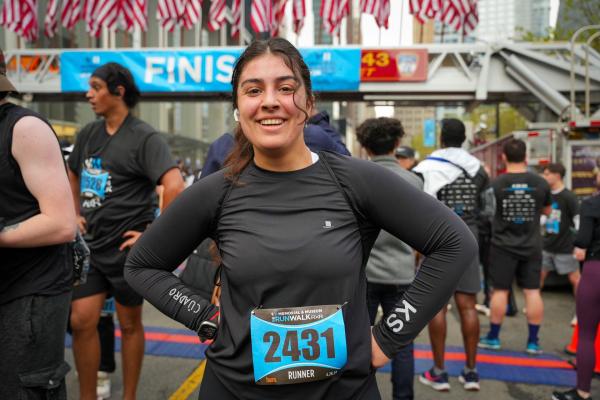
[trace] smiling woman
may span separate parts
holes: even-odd
[[[200,390],[200,399],[292,399],[335,399],[380,400],[374,371],[394,356],[404,344],[412,340],[452,294],[468,260],[475,256],[476,246],[472,234],[453,212],[391,171],[370,162],[328,152],[312,153],[303,142],[303,127],[314,106],[310,74],[298,50],[283,38],[253,42],[239,58],[232,76],[234,115],[238,120],[235,147],[225,168],[200,180],[183,193],[142,236],[129,254],[126,269],[126,281],[160,310],[198,333],[201,339],[214,339],[206,354],[206,370]],[[386,230],[427,256],[416,279],[384,320],[371,329],[366,303],[365,263],[381,228]],[[221,287],[220,308],[209,303],[200,293],[171,273],[206,237],[215,240],[221,261]]]

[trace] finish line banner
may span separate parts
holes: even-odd
[[[159,50],[135,51],[66,51],[61,54],[61,92],[87,92],[89,78],[96,68],[108,62],[116,62],[128,68],[132,73],[138,86],[142,92],[155,93],[200,92],[231,92],[231,77],[236,59],[242,52],[240,48],[204,49],[163,51]],[[312,48],[300,50],[311,72],[313,91],[349,91],[358,89],[360,81],[360,58],[361,54],[359,49],[331,49]]]

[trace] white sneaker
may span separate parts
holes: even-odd
[[[577,316],[575,316],[577,315],[573,316],[572,320],[571,320],[570,324],[573,328],[576,324],[577,326],[578,319],[577,321]]]
[[[491,316],[490,315],[490,309],[486,306],[483,304],[476,304],[475,307],[478,313],[485,315],[487,317]]]
[[[97,380],[97,399],[106,399],[110,398],[111,394],[111,384],[110,375],[106,372],[98,371]]]

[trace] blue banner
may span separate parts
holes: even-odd
[[[436,143],[435,119],[425,119],[423,125],[423,147],[435,147]]]
[[[214,48],[205,50],[200,49],[163,51],[159,50],[114,51],[66,51],[61,54],[61,88],[63,92],[87,92],[90,75],[96,68],[108,62],[116,62],[128,68],[132,73],[138,86],[142,92],[160,93],[193,92],[231,92],[231,76],[236,59],[241,54],[242,48]],[[311,71],[313,91],[344,91],[357,90],[360,82],[360,49],[331,49],[312,48],[300,50]]]

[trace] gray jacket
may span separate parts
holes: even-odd
[[[415,274],[415,257],[412,248],[382,229],[372,249],[366,268],[367,282],[374,283],[396,285],[404,285],[409,284],[413,281]],[[395,172],[408,182],[423,191],[423,183],[415,174],[400,167],[393,156],[374,156],[372,161]]]

